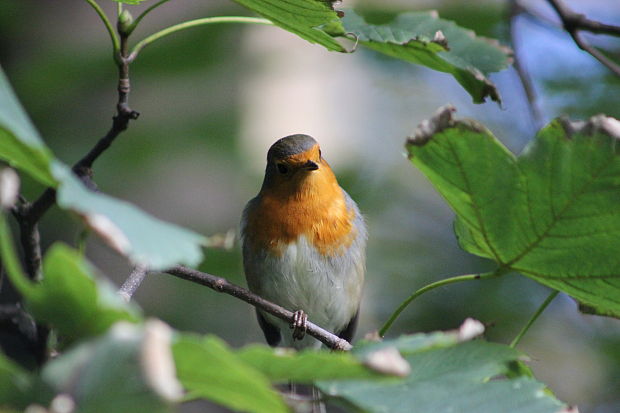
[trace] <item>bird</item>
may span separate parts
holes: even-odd
[[[258,309],[256,315],[267,342],[271,346],[290,347],[298,350],[321,347],[321,342],[305,333],[307,319],[350,342],[357,326],[365,273],[367,229],[364,219],[356,203],[339,184],[334,173],[323,156],[318,142],[309,135],[295,134],[278,139],[268,150],[265,176],[258,195],[248,202],[242,214],[241,231],[243,265],[249,289],[259,296],[294,312],[294,321],[290,324]]]

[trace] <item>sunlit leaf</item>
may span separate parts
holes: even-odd
[[[331,35],[344,33],[337,14],[331,6],[329,1],[321,0],[233,0],[272,21],[276,25],[301,37],[310,42],[319,44],[331,51],[346,51]]]
[[[346,10],[342,21],[346,32],[354,34],[361,45],[393,57],[426,66],[432,69],[450,74],[469,92],[476,103],[482,103],[488,97],[495,101],[501,101],[496,86],[486,77],[491,73],[505,69],[511,61],[509,49],[500,46],[496,41],[476,36],[472,31],[459,27],[453,22],[439,18],[435,12],[409,12],[400,14],[392,21],[381,25],[369,24],[352,10]]]
[[[87,224],[113,248],[130,259],[133,263],[144,265],[154,270],[167,268],[182,263],[195,267],[202,259],[201,247],[207,240],[202,236],[177,226],[164,222],[145,213],[128,203],[87,189],[66,165],[54,159],[50,151],[44,144],[14,95],[4,74],[0,70],[0,159],[4,159],[19,169],[30,174],[44,184],[57,188],[56,200],[60,207],[76,212],[82,216]]]
[[[22,409],[26,407],[32,400],[33,394],[33,378],[31,375],[0,352],[0,411],[4,411],[9,408]]]
[[[202,338],[184,335],[179,337],[173,348],[179,380],[188,391],[190,398],[205,398],[236,410],[257,413],[276,413],[289,411],[282,399],[271,386],[267,377],[244,362],[238,357],[221,341],[217,338],[213,337]]]
[[[121,201],[104,194],[94,192],[86,188],[71,172],[66,166],[55,162],[53,169],[55,177],[61,182],[57,194],[57,202],[60,207],[71,210],[82,216],[86,223],[113,248],[120,253],[129,257],[134,264],[144,265],[153,270],[164,269],[182,263],[192,266],[198,265],[202,259],[201,245],[206,243],[205,237],[190,231],[150,216],[129,203]]]
[[[71,340],[101,334],[117,321],[125,320],[134,322],[140,319],[138,312],[134,307],[121,300],[107,280],[95,278],[93,269],[87,261],[76,251],[63,244],[55,244],[47,251],[43,264],[44,277],[40,283],[34,284],[33,288],[25,292],[28,308],[36,319],[48,324],[57,329],[65,340]]]
[[[104,336],[88,342],[84,342],[49,362],[42,371],[42,379],[57,392],[71,398],[76,405],[76,411],[87,413],[112,412],[119,413],[147,412],[162,413],[171,411],[170,401],[178,400],[181,395],[179,385],[174,376],[170,344],[171,330],[159,321],[149,321],[143,327],[119,322]]]
[[[573,123],[558,119],[542,130],[517,159],[483,126],[473,121],[457,121],[448,116],[450,111],[442,111],[443,118],[436,117],[407,144],[412,161],[431,181],[457,214],[456,230],[461,246],[467,251],[494,260],[503,267],[519,272],[544,284],[567,293],[579,300],[589,312],[620,317],[620,255],[617,250],[620,243],[620,159],[618,145],[620,137],[620,121],[602,116],[593,117],[589,122]]]
[[[447,345],[454,337],[441,338],[441,333],[435,333],[433,339],[425,340],[420,334],[411,342],[406,337],[367,346],[364,351],[373,351],[373,345],[380,349],[400,347],[402,355],[411,367],[411,373],[403,379],[389,378],[378,380],[363,380],[323,382],[318,385],[323,392],[367,412],[416,413],[440,412],[467,413],[473,412],[482,413],[510,412],[515,413],[557,413],[563,407],[562,403],[546,393],[544,385],[528,377],[502,378],[510,372],[510,365],[522,357],[520,353],[510,347],[478,340]],[[407,342],[414,345],[403,345]]]
[[[46,147],[15,95],[3,71],[0,68],[0,159],[4,160],[16,168],[24,171],[43,184],[55,187],[55,181],[50,172],[49,167],[52,157],[50,150]]]
[[[302,383],[310,383],[317,380],[338,379],[366,378],[378,375],[366,367],[350,353],[321,351],[309,351],[296,352],[291,350],[271,348],[257,345],[244,348],[237,352],[240,359],[249,365],[260,371],[271,380],[284,382],[291,381]]]

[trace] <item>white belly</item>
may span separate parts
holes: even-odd
[[[263,297],[278,304],[291,311],[303,310],[307,314],[310,321],[332,332],[337,332],[345,328],[359,308],[364,274],[364,251],[358,247],[356,241],[343,256],[327,257],[322,255],[302,236],[297,241],[286,246],[281,256],[268,255],[250,263],[253,274],[261,274],[256,278],[257,284],[252,287]],[[287,323],[269,316],[269,320],[280,328],[282,339],[282,345],[299,348],[320,346],[320,342],[308,336],[300,342],[293,342],[292,335]]]

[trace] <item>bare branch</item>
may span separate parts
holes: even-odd
[[[589,44],[587,41],[585,41],[579,32],[575,31],[570,33],[573,39],[578,46],[583,50],[587,52],[595,58],[602,64],[612,71],[615,75],[620,76],[620,66],[610,59],[597,49]]]
[[[231,283],[226,279],[181,266],[177,266],[165,272],[180,278],[206,286],[218,292],[222,292],[238,298],[270,314],[288,322],[292,322],[294,316],[293,312],[287,310],[282,307],[262,298],[246,289]],[[307,326],[307,333],[319,340],[329,347],[336,350],[350,350],[352,347],[350,343],[308,321]]]
[[[572,10],[560,0],[547,0],[554,9],[560,18],[566,30],[570,33],[574,31],[583,30],[598,34],[606,34],[616,36],[620,36],[620,26],[610,25],[589,19],[584,14],[577,13]]]
[[[580,31],[589,31],[593,33],[620,36],[620,27],[601,23],[587,18],[584,14],[577,13],[572,10],[561,0],[547,0],[557,13],[565,30],[570,34],[576,44],[583,50],[590,54],[615,74],[620,77],[620,66],[610,59],[597,49],[589,44],[581,35]]]
[[[148,267],[141,265],[136,265],[133,269],[126,281],[123,284],[119,290],[119,295],[127,302],[129,302],[134,293],[135,293],[148,273]]]

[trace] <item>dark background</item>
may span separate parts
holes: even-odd
[[[493,103],[476,105],[450,76],[360,50],[350,56],[326,51],[277,28],[234,25],[215,25],[179,32],[146,48],[131,67],[132,86],[131,105],[142,114],[95,165],[95,180],[102,191],[131,202],[158,217],[207,235],[236,229],[244,205],[260,188],[267,148],[278,138],[293,133],[311,133],[321,144],[342,185],[360,205],[370,229],[367,282],[358,337],[379,328],[396,306],[418,287],[441,278],[490,270],[492,264],[460,251],[452,231],[453,214],[421,174],[405,159],[403,142],[417,124],[447,102],[456,105],[460,117],[474,117],[489,127],[513,152],[520,152],[537,130],[515,70],[511,68],[491,77],[503,95],[503,108]],[[79,159],[110,126],[116,99],[116,74],[109,37],[92,9],[83,1],[3,0],[0,4],[0,62],[39,131],[58,158],[70,164]],[[530,356],[535,375],[548,384],[560,399],[579,406],[581,412],[608,413],[620,411],[620,321],[580,314],[572,300],[560,294],[523,340],[520,348]],[[575,46],[569,36],[558,28],[522,16],[514,21],[521,61],[529,69],[539,96],[537,103],[545,122],[562,114],[581,119],[600,112],[619,117],[620,80]],[[468,316],[488,323],[487,338],[508,344],[550,291],[515,273],[498,279],[455,285],[436,290],[416,300],[394,325],[391,335],[457,327]],[[161,318],[177,329],[219,335],[235,347],[263,340],[250,307],[238,300],[166,275],[150,275],[135,297],[146,314]],[[385,11],[437,8],[442,16],[509,45],[508,4],[503,1],[394,1],[345,1],[345,6],[378,7]],[[249,14],[231,1],[173,0],[148,16],[133,35],[134,42],[159,29],[189,19],[219,15]],[[77,219],[54,208],[44,219],[41,229],[44,247],[59,239],[74,245],[82,226]],[[201,269],[244,285],[239,247],[231,251],[207,250]],[[88,242],[88,256],[104,274],[120,285],[131,270],[125,261],[92,236]],[[569,1],[574,9],[611,24],[620,24],[620,9],[616,1]],[[619,41],[599,36],[596,43],[617,54]],[[33,200],[41,188],[23,176],[26,196]],[[550,19],[556,18],[545,2],[526,1]],[[100,0],[105,10],[112,16],[116,3]]]

